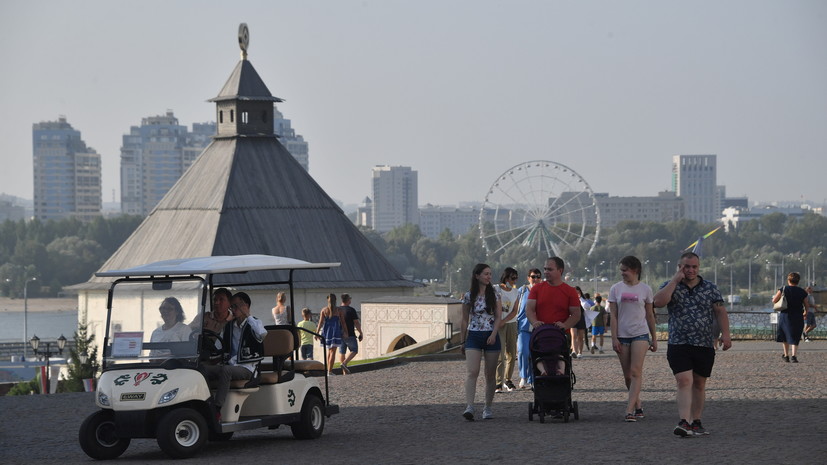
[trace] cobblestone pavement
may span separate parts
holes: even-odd
[[[780,356],[780,345],[773,342],[736,342],[732,350],[719,353],[708,385],[704,424],[711,433],[709,437],[682,439],[671,434],[677,419],[674,381],[666,361],[664,344],[659,352],[646,357],[642,398],[647,417],[636,423],[623,423],[626,395],[619,365],[614,354],[586,355],[573,363],[577,379],[573,398],[580,404],[580,421],[528,422],[528,402],[532,400],[532,392],[520,391],[496,395],[493,420],[468,422],[462,418],[464,362],[456,357],[403,363],[387,368],[331,378],[331,400],[341,406],[341,414],[329,418],[322,438],[314,441],[293,440],[289,428],[240,432],[230,442],[209,444],[198,457],[204,463],[275,460],[295,464],[325,463],[402,464],[441,463],[474,464],[486,462],[533,463],[552,460],[648,464],[716,462],[720,464],[741,463],[803,464],[824,462],[827,406],[827,341],[802,344],[799,364],[784,363]],[[0,397],[0,463],[90,463],[78,445],[77,430],[83,418],[95,410],[91,392],[46,396]],[[156,462],[168,460],[152,439],[134,440],[119,462]],[[478,384],[478,400],[483,388]]]

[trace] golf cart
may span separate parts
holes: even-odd
[[[100,409],[84,420],[79,431],[79,442],[85,453],[95,459],[115,459],[126,450],[132,438],[154,438],[165,453],[174,458],[187,458],[197,453],[208,441],[228,441],[235,431],[266,427],[272,429],[289,424],[296,439],[315,439],[322,434],[326,417],[339,412],[338,405],[330,405],[325,363],[311,360],[298,360],[299,328],[291,324],[267,326],[263,342],[263,359],[250,381],[234,381],[221,409],[217,409],[203,367],[223,359],[221,336],[202,327],[206,312],[211,310],[213,290],[223,287],[235,289],[270,288],[274,285],[289,285],[291,305],[293,301],[293,274],[302,270],[335,268],[340,263],[311,263],[290,258],[262,255],[241,255],[168,260],[127,269],[101,272],[96,276],[116,278],[108,293],[106,331],[103,346],[102,373],[98,381],[95,402]],[[261,276],[286,276],[282,281],[257,281]],[[320,375],[324,380],[324,393],[318,381]],[[162,331],[162,324],[169,325],[173,328]],[[163,308],[169,303],[176,311]]]

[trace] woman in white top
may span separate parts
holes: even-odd
[[[285,292],[278,292],[277,297],[277,305],[272,308],[272,312],[274,320],[276,325],[289,325],[289,316],[290,307],[285,305],[286,299]]]
[[[518,273],[513,267],[506,267],[501,276],[499,285],[494,286],[500,297],[502,312],[502,324],[498,333],[502,347],[497,367],[495,392],[509,392],[517,389],[512,380],[515,364],[517,360],[517,339],[518,333],[516,316],[518,312],[519,302],[519,291],[516,285]]]
[[[640,282],[642,267],[640,260],[633,256],[626,256],[620,260],[620,271],[623,280],[613,285],[610,290],[608,299],[611,315],[611,329],[612,345],[619,358],[628,392],[628,398],[625,421],[634,422],[644,417],[640,396],[644,358],[647,350],[657,351],[656,329],[653,308],[653,292],[647,284]]]
[[[462,317],[460,329],[463,344],[462,352],[466,359],[466,372],[465,388],[466,408],[462,416],[469,421],[474,421],[474,402],[477,380],[483,355],[485,359],[485,401],[482,418],[487,419],[493,418],[491,407],[493,402],[495,386],[495,371],[501,348],[498,332],[501,322],[501,306],[499,294],[494,291],[491,268],[485,264],[477,264],[473,270],[470,289],[462,298]]]
[[[150,342],[156,343],[171,342],[183,342],[188,340],[192,331],[190,327],[183,323],[185,317],[183,309],[178,299],[171,297],[166,297],[159,306],[159,311],[163,322],[162,326],[158,327],[151,333]],[[165,349],[158,349],[150,351],[150,356],[165,355],[169,355],[172,351]]]

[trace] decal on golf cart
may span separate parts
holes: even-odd
[[[147,394],[142,392],[140,393],[122,393],[120,397],[121,402],[122,401],[141,401],[145,400],[146,395]]]
[[[158,385],[163,383],[168,380],[168,375],[161,373],[156,374],[152,377],[152,372],[142,372],[136,374],[134,378],[134,386],[138,386],[142,382],[151,376],[150,380],[150,384],[154,385]],[[132,379],[129,374],[124,374],[119,376],[113,381],[115,385],[120,386],[124,384]]]
[[[296,395],[293,389],[289,389],[288,394],[288,402],[291,407],[294,406],[296,399]]]

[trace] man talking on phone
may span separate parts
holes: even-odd
[[[723,299],[716,285],[703,279],[699,274],[700,260],[697,254],[688,251],[681,256],[677,271],[671,280],[663,284],[654,297],[654,306],[668,308],[668,340],[667,359],[677,382],[677,403],[680,420],[673,433],[682,437],[695,437],[709,434],[702,425],[701,419],[705,398],[705,386],[714,365],[716,336],[713,332],[713,325],[716,319],[721,333],[720,340],[723,350],[728,350],[731,346],[729,322]]]

